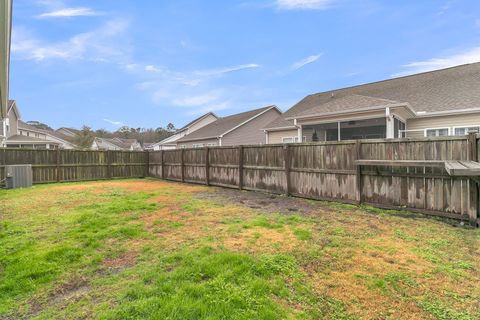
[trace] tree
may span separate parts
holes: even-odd
[[[80,132],[76,138],[75,137],[74,143],[79,147],[83,149],[87,149],[90,148],[94,139],[94,135],[93,132],[89,126],[83,126],[80,131]]]
[[[172,132],[176,130],[174,125],[172,123],[168,123],[167,127],[166,128],[167,131],[171,131]]]

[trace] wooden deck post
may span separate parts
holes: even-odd
[[[164,151],[162,150],[160,150],[160,156],[161,172],[161,178],[164,179],[165,179],[164,172],[165,171],[164,168]]]
[[[60,150],[58,147],[56,150],[56,181],[59,182],[60,182]]]
[[[284,152],[283,151],[284,157],[284,167],[286,182],[285,193],[287,196],[291,195],[291,179],[290,175],[291,163],[290,159],[291,157],[291,146],[287,144],[283,146]]]
[[[181,150],[181,182],[185,182],[185,179],[184,175],[185,177],[184,170],[185,172],[184,168],[185,170],[184,157],[185,150],[183,147]]]
[[[360,164],[356,164],[356,180],[355,197],[356,201],[360,204],[362,203],[362,183],[361,170],[361,166]],[[355,159],[357,160],[361,160],[361,142],[360,140],[356,140],[355,151],[356,149],[355,155]]]
[[[239,185],[239,189],[242,190],[243,188],[243,150],[243,146],[239,146],[238,149],[238,172],[239,178],[238,176]]]
[[[209,157],[210,149],[207,145],[207,147],[205,147],[205,181],[207,186],[211,185],[210,184],[210,174]]]
[[[477,227],[477,220],[479,217],[479,190],[477,182],[473,179],[469,179],[468,186],[469,184],[469,216],[470,224]],[[477,132],[475,131],[468,134],[468,160],[478,162],[477,137]]]

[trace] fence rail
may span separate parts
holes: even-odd
[[[425,164],[450,160],[478,160],[480,151],[480,141],[476,135],[465,137],[451,137],[385,140],[367,140],[279,145],[255,145],[232,147],[214,147],[146,152],[8,149],[0,149],[0,167],[12,164],[32,164],[34,183],[92,180],[149,176],[176,181],[291,195],[312,199],[331,200],[352,203],[363,203],[385,208],[401,208],[478,223],[479,199],[477,182],[469,177],[454,177],[449,175],[444,168]],[[357,165],[359,159],[368,164],[368,160],[409,160],[409,166]],[[0,182],[4,179],[4,170],[0,169]],[[417,161],[418,165],[411,165],[410,161]]]
[[[145,160],[149,158],[145,152],[109,151],[58,150],[18,149],[6,148],[0,150],[0,182],[5,179],[3,167],[7,165],[20,164],[32,164],[33,176],[33,183],[40,183],[77,181],[137,177],[145,177],[147,173],[147,164]]]
[[[441,137],[437,138],[383,140],[367,140],[317,143],[313,144],[265,145],[228,147],[210,147],[206,148],[157,151],[149,153],[149,175],[157,178],[194,183],[290,195],[313,199],[340,201],[350,203],[363,203],[385,208],[402,208],[477,223],[479,198],[477,183],[468,177],[451,177],[444,168],[426,165],[434,160],[442,161],[453,160],[470,160],[477,161],[480,142],[475,136],[473,142],[471,137]],[[415,160],[419,165],[399,166],[357,165],[356,160]]]

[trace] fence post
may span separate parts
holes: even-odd
[[[355,194],[356,200],[360,205],[362,202],[362,182],[361,169],[361,165],[355,164],[354,164],[356,168],[356,190]],[[356,140],[355,151],[355,160],[361,160],[361,142],[360,140]]]
[[[150,161],[149,156],[149,152],[150,151],[146,150],[144,152],[144,159],[145,157],[144,163],[145,161],[144,168],[144,178],[149,176],[149,163]]]
[[[470,202],[469,211],[469,219],[471,225],[476,226],[477,224],[477,220],[479,217],[478,210],[479,212],[479,190],[477,182],[473,179],[469,179],[468,186],[469,184],[469,204]],[[478,162],[477,143],[477,132],[476,131],[468,133],[468,160]]]
[[[239,189],[242,190],[243,188],[243,159],[243,146],[239,146],[238,149],[238,157],[239,155],[238,163],[239,185]]]
[[[184,176],[184,154],[185,150],[183,147],[181,150],[181,182],[183,183],[185,181]]]
[[[291,163],[290,159],[291,157],[291,146],[287,144],[283,146],[284,154],[284,168],[286,180],[286,186],[285,193],[287,196],[291,195],[291,179],[290,175]]]
[[[161,178],[164,179],[165,179],[164,174],[164,150],[160,150],[160,156],[161,172]]]
[[[207,147],[205,147],[205,175],[206,185],[209,186],[210,184],[210,180],[209,163],[209,157],[210,149],[207,145]]]
[[[56,150],[56,181],[59,182],[60,182],[60,150],[58,147]]]
[[[112,178],[112,172],[111,163],[112,158],[111,155],[111,151],[109,150],[107,150],[106,158],[107,166],[107,178],[110,179]]]

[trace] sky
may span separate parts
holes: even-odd
[[[24,121],[37,120],[55,127],[88,125],[96,129],[116,130],[121,126],[155,128],[172,123],[178,128],[209,110],[223,116],[275,104],[284,112],[308,94],[468,63],[480,61],[480,0],[405,0],[401,1],[357,0],[84,0],[14,0],[10,85],[10,98],[16,100]]]

